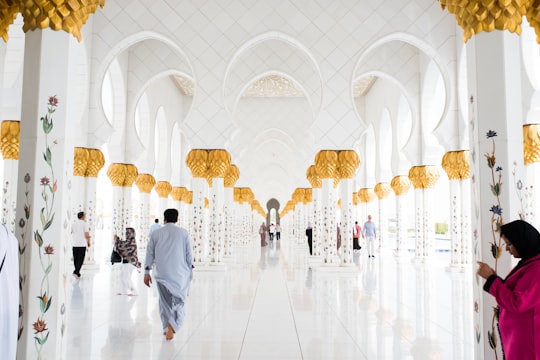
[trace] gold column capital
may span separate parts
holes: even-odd
[[[235,187],[234,189],[233,187],[233,200],[236,202],[241,203],[241,192],[240,188]]]
[[[311,188],[304,188],[304,196],[303,200],[304,204],[306,204],[313,201],[312,190]]]
[[[440,0],[442,9],[448,8],[449,12],[455,15],[457,23],[463,30],[463,41],[466,42],[472,35],[477,34],[483,31],[488,32],[495,30],[507,30],[517,34],[521,34],[521,26],[523,15],[527,17],[532,25],[535,19],[533,1],[527,0],[515,0],[495,1],[473,0],[466,1],[456,0]]]
[[[354,206],[357,206],[360,202],[358,194],[358,192],[353,192],[352,195],[352,202]]]
[[[400,176],[396,176],[392,179],[391,184],[391,186],[396,196],[402,195],[407,193],[411,186],[411,182],[409,178],[407,176],[401,175]]]
[[[125,164],[126,168],[126,175],[125,177],[123,186],[126,187],[131,187],[136,179],[138,175],[138,170],[135,165],[131,164]]]
[[[103,168],[105,163],[105,159],[104,155],[101,150],[92,148],[88,149],[89,156],[85,174],[86,177],[98,177],[99,171]]]
[[[341,179],[352,179],[356,172],[360,163],[360,159],[357,153],[353,150],[343,150],[338,152],[338,172]]]
[[[154,189],[160,198],[167,198],[170,193],[172,190],[172,185],[167,181],[158,181],[154,187]]]
[[[408,176],[415,189],[420,189],[433,188],[440,176],[438,171],[435,166],[427,165],[422,166],[414,166],[409,170],[409,174]]]
[[[20,10],[19,2],[17,1],[4,0],[0,0],[0,35],[6,43],[9,38],[8,33],[10,24],[13,24]]]
[[[186,158],[186,164],[192,172],[193,177],[202,178],[207,178],[208,168],[208,151],[203,149],[192,149],[188,154]]]
[[[362,188],[358,190],[358,195],[360,202],[365,203],[367,203],[375,199],[376,196],[375,193],[372,188]]]
[[[2,153],[3,159],[7,160],[8,159],[15,160],[19,160],[20,140],[20,121],[14,120],[4,120],[1,125],[1,129],[0,148]],[[0,16],[2,13],[0,9]]]
[[[522,130],[523,134],[524,162],[525,165],[540,162],[540,124],[528,124],[523,126]]]
[[[208,151],[208,173],[209,177],[214,178],[224,178],[227,170],[231,163],[231,156],[228,151],[221,149],[213,149]]]
[[[150,193],[156,182],[154,176],[150,174],[139,174],[136,179],[135,183],[141,193],[143,193],[150,194]]]
[[[175,201],[179,201],[178,202],[182,201],[184,194],[188,191],[186,187],[172,187],[172,189],[170,193],[171,198]]]
[[[182,202],[186,203],[187,204],[192,204],[193,200],[193,192],[191,191],[186,191],[182,197]]]
[[[305,194],[305,189],[303,188],[296,188],[293,193],[292,196],[293,201],[297,204],[298,203],[303,203]]]
[[[90,154],[87,148],[79,147],[75,147],[74,150],[73,174],[75,176],[84,177],[86,173],[89,160]]]
[[[236,165],[232,164],[227,168],[227,169],[225,173],[224,182],[224,187],[228,188],[232,188],[240,177],[240,173],[239,169]]]
[[[107,170],[107,174],[113,186],[131,187],[138,175],[137,169],[134,165],[130,164],[116,163],[112,163]]]
[[[449,151],[443,156],[441,165],[447,174],[450,180],[461,180],[469,178],[470,174],[469,151],[465,150],[459,151]]]
[[[388,197],[392,190],[390,184],[381,182],[376,184],[374,190],[379,200],[380,200],[384,199]]]
[[[23,30],[25,33],[37,29],[44,29],[49,28],[56,31],[63,30],[73,35],[80,42],[82,39],[81,30],[83,26],[87,21],[88,17],[96,11],[99,5],[102,9],[105,4],[105,0],[53,0],[23,1],[18,0],[20,11],[23,16],[24,20]]]
[[[317,153],[315,160],[315,164],[317,172],[322,179],[329,179],[329,178],[333,179],[336,177],[338,165],[338,156],[337,151],[331,150],[322,150]]]
[[[107,175],[109,178],[113,186],[123,186],[126,171],[125,164],[117,163],[114,163],[110,164],[107,171]]]
[[[307,180],[311,183],[312,188],[322,188],[322,181],[317,171],[317,169],[315,165],[310,165],[306,171],[306,176]]]
[[[254,195],[251,189],[246,187],[242,187],[244,188],[240,188],[242,201],[251,204],[251,203],[254,199]]]

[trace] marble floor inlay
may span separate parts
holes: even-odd
[[[299,244],[288,236],[278,241],[272,241],[268,247],[260,248],[255,238],[252,246],[236,249],[234,257],[226,260],[224,268],[197,267],[187,303],[185,323],[173,341],[165,341],[161,330],[155,289],[144,287],[141,273],[133,271],[133,277],[138,289],[138,296],[129,297],[116,294],[118,269],[106,263],[104,255],[98,270],[84,269],[81,280],[69,280],[68,324],[64,341],[64,358],[81,360],[92,359],[295,359],[471,359],[473,355],[471,276],[470,270],[463,272],[448,272],[449,253],[438,251],[429,261],[416,261],[411,253],[404,257],[396,257],[390,248],[377,252],[376,258],[368,258],[364,250],[354,256],[354,267],[326,267],[308,258],[307,244]]]

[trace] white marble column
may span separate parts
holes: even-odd
[[[205,216],[204,201],[207,191],[207,183],[205,178],[195,177],[192,181],[193,202],[192,207],[193,211],[192,218],[192,223],[191,227],[194,252],[194,260],[197,264],[206,261],[206,254],[205,250],[207,246],[207,240],[205,236]]]
[[[323,253],[323,262],[326,264],[334,264],[338,263],[336,256],[337,252],[336,247],[336,228],[335,211],[336,203],[334,187],[333,188],[334,178],[323,178],[322,181],[322,235]]]
[[[408,236],[407,229],[407,213],[404,209],[405,194],[407,193],[411,186],[410,181],[407,176],[399,175],[392,179],[391,186],[395,194],[396,208],[396,245],[395,256],[401,256],[406,255],[408,251],[407,246],[407,240]]]
[[[149,240],[148,236],[151,223],[153,223],[153,219],[150,219],[151,192],[155,184],[155,179],[153,175],[149,174],[138,174],[135,183],[139,191],[139,224],[137,229],[137,237],[139,250],[145,251]]]
[[[20,121],[8,121],[4,120],[1,125],[2,129],[1,149],[3,160],[3,173],[2,196],[2,205],[1,222],[7,226],[11,232],[15,233],[16,217],[17,186],[18,178],[19,155],[20,143]]]
[[[388,206],[389,198],[388,198],[392,191],[392,189],[389,183],[383,183],[381,182],[376,185],[374,189],[378,199],[378,207],[377,230],[377,237],[378,241],[375,246],[380,250],[387,249],[388,247]]]
[[[350,231],[354,225],[352,200],[354,180],[351,178],[342,178],[340,184],[341,212],[341,227],[340,231],[341,237],[341,248],[340,252],[341,258],[341,266],[350,266],[354,265],[353,260],[353,244],[352,231]]]
[[[423,166],[413,166],[409,172],[409,178],[415,189],[415,258],[420,259],[427,258],[433,254],[434,250],[434,245],[435,229],[432,216],[433,194],[433,188],[439,177],[438,169],[434,166],[425,165]]]
[[[523,125],[524,147],[524,161],[525,167],[521,178],[518,174],[515,180],[516,192],[519,200],[520,206],[519,216],[524,220],[529,222],[540,228],[540,196],[538,192],[533,190],[540,180],[540,124],[531,124]],[[540,109],[535,109],[535,117],[534,121],[540,122],[536,117]],[[537,90],[535,95],[540,97],[540,91]]]
[[[506,253],[496,259],[493,255],[492,248],[497,248],[503,251],[504,243],[496,230],[497,224],[509,222],[518,217],[520,205],[510,184],[513,184],[512,171],[514,163],[521,165],[523,161],[523,133],[520,119],[523,119],[521,89],[521,50],[519,37],[507,32],[496,31],[488,33],[481,33],[470,39],[467,46],[468,94],[470,139],[472,192],[473,209],[479,209],[471,214],[473,241],[472,253],[474,261],[484,261],[504,277],[512,267],[511,258]],[[499,335],[493,309],[496,305],[493,297],[482,290],[483,283],[474,274],[473,289],[474,311],[475,343],[475,358],[486,359],[502,358]],[[495,336],[498,345],[495,350],[491,348],[488,336]],[[500,189],[494,194],[493,187]]]
[[[234,232],[235,214],[236,216],[235,209],[233,193],[233,187],[225,187],[224,192],[224,213],[225,219],[224,254],[225,257],[231,257],[233,254],[233,250],[235,243],[235,238],[237,234]]]
[[[323,244],[322,243],[322,233],[321,202],[321,187],[316,188],[312,188],[313,206],[313,222],[314,226],[313,231],[313,256],[320,258],[322,255]]]
[[[101,242],[105,240],[96,238],[96,231],[95,231],[97,219],[96,205],[97,183],[97,177],[88,176],[84,178],[85,186],[85,200],[86,208],[85,212],[86,216],[86,222],[89,228],[90,235],[91,245],[87,250],[85,258],[85,264],[92,265],[96,267],[99,267],[95,260],[95,250],[96,242],[99,241]]]
[[[221,264],[223,261],[225,235],[224,234],[225,229],[224,202],[224,180],[222,177],[212,178],[212,187],[210,188],[209,201],[210,205],[209,214],[209,242],[210,260],[212,264]]]
[[[22,103],[20,143],[21,152],[19,158],[17,196],[17,220],[16,235],[19,240],[20,256],[21,295],[20,316],[20,336],[17,353],[19,359],[55,359],[60,357],[63,339],[63,329],[65,325],[66,278],[69,271],[68,262],[71,246],[69,232],[64,225],[68,220],[70,205],[66,200],[71,189],[69,181],[65,181],[65,174],[72,172],[73,160],[73,140],[69,135],[75,126],[67,105],[74,100],[69,89],[68,75],[69,51],[73,39],[63,31],[37,30],[26,32]]]
[[[148,243],[149,237],[149,228],[153,222],[150,218],[150,193],[142,192],[139,187],[139,212],[140,216],[139,221],[139,225],[137,229],[137,233],[138,245],[140,251],[145,251]],[[160,220],[161,223],[164,220]]]

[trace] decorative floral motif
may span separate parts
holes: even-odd
[[[512,172],[513,177],[517,196],[519,200],[520,204],[520,210],[518,211],[519,219],[527,221],[530,219],[534,219],[534,208],[533,204],[534,200],[534,194],[533,185],[523,187],[523,182],[520,180],[516,180],[516,169],[518,163],[514,162],[514,169]]]
[[[37,320],[33,325],[35,333],[36,348],[38,352],[38,358],[40,358],[42,349],[46,343],[50,332],[46,326],[45,316],[51,305],[53,297],[50,294],[49,275],[53,267],[51,257],[54,253],[54,248],[49,244],[41,251],[43,246],[45,233],[53,223],[55,214],[53,210],[55,201],[55,194],[57,190],[57,181],[55,177],[53,165],[53,154],[50,146],[48,137],[54,128],[53,119],[53,115],[59,103],[58,99],[54,95],[48,99],[48,110],[46,115],[40,119],[45,137],[45,150],[43,153],[43,158],[50,170],[50,175],[41,177],[40,184],[42,186],[41,195],[43,202],[43,206],[40,210],[40,214],[41,230],[34,231],[34,241],[40,249],[39,253],[39,259],[43,273],[40,288],[40,293],[37,297],[39,301],[40,314]],[[25,213],[30,214],[29,205],[25,205]],[[58,144],[53,140],[52,145]],[[43,255],[46,255],[45,260]]]
[[[501,257],[503,250],[502,240],[500,234],[500,228],[503,223],[503,210],[501,206],[501,201],[500,197],[502,188],[502,167],[496,166],[495,145],[494,137],[498,136],[495,131],[491,130],[487,132],[486,137],[492,140],[492,151],[487,153],[484,155],[487,161],[488,168],[491,170],[491,183],[490,185],[491,191],[495,198],[495,204],[488,210],[492,213],[491,218],[491,229],[492,239],[490,243],[491,247],[491,253],[495,261],[494,269],[497,271],[498,259]],[[496,305],[493,309],[493,313],[491,329],[487,333],[489,345],[494,351],[496,359],[498,357],[497,353],[498,339],[496,330],[498,329],[498,308]]]
[[[25,312],[24,305],[25,303],[23,290],[26,284],[26,273],[24,272],[26,268],[26,255],[25,255],[27,244],[27,231],[26,226],[30,216],[30,208],[31,200],[29,196],[30,192],[29,188],[30,186],[31,177],[28,173],[24,176],[25,190],[25,194],[24,217],[19,220],[18,224],[21,229],[21,233],[18,246],[20,267],[23,272],[19,274],[19,314],[18,337],[19,340],[24,330],[24,318],[23,316]]]

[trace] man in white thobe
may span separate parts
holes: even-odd
[[[0,225],[0,324],[0,358],[8,360],[16,360],[19,306],[19,273],[18,250],[18,242],[15,236],[9,231],[5,225]]]
[[[167,209],[164,213],[164,225],[151,233],[146,253],[144,282],[149,288],[153,280],[150,274],[152,268],[159,296],[159,310],[165,336],[167,340],[171,340],[182,325],[185,317],[184,308],[193,274],[193,252],[191,240],[187,230],[174,225],[178,220],[178,211],[174,209]]]

